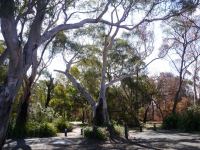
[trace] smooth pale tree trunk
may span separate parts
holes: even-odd
[[[93,115],[93,124],[98,126],[102,126],[108,123],[109,121],[108,113],[107,109],[107,105],[105,97],[105,92],[106,88],[105,84],[102,89],[105,89],[101,91],[100,92],[99,97],[100,97],[98,102],[97,104],[93,98],[83,86],[67,71],[65,72],[58,70],[54,70],[56,71],[65,74],[68,79],[70,80],[73,85],[86,99],[91,106],[92,107]]]
[[[30,31],[29,34],[28,39],[24,47],[22,48],[21,42],[18,35],[16,24],[15,15],[14,17],[15,12],[14,7],[15,9],[15,4],[13,0],[12,1],[3,1],[1,4],[1,8],[10,8],[6,13],[1,16],[1,29],[8,51],[9,59],[9,63],[7,76],[7,80],[4,85],[1,86],[0,91],[0,149],[2,149],[4,141],[5,141],[7,129],[8,127],[9,119],[12,109],[14,100],[22,84],[23,78],[28,70],[32,64],[33,59],[33,51],[37,51],[38,45],[39,40],[41,35],[41,26],[45,15],[46,7],[48,3],[48,1],[38,1],[38,4],[36,10],[36,15],[30,27]]]
[[[111,47],[111,45],[106,45],[107,41],[107,37],[105,40],[105,45],[104,46],[102,59],[103,59],[101,74],[101,82],[100,86],[99,99],[98,103],[96,107],[94,118],[94,125],[99,126],[109,125],[110,124],[109,119],[108,111],[107,109],[106,92],[106,77],[107,61],[107,55],[109,47]],[[110,44],[112,43],[110,42],[109,42]]]
[[[197,72],[198,66],[197,68],[198,64],[198,60],[196,58],[195,63],[194,73],[193,80],[193,84],[194,94],[193,105],[196,106],[196,102],[198,98],[197,97],[197,87],[196,82],[197,78],[197,74],[198,70]]]

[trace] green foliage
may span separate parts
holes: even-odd
[[[8,129],[8,133],[7,134],[8,138],[13,138],[36,137],[49,137],[56,136],[56,128],[52,125],[54,124],[46,122],[40,123],[32,121],[29,121],[28,123],[27,121],[26,128],[22,129],[20,127],[14,128],[13,124],[10,124]]]
[[[51,122],[55,119],[54,118],[60,117],[59,116],[55,111],[54,109],[50,107],[46,108],[43,108],[41,104],[39,103],[35,104],[33,104],[30,110],[29,120],[30,118],[30,120],[34,120],[36,122]]]
[[[73,66],[72,68],[71,66],[70,73],[70,74],[74,76],[74,77],[78,79],[80,75],[80,72],[77,66]]]
[[[181,114],[180,119],[178,126],[181,130],[188,131],[200,131],[200,107],[192,107],[190,108],[185,112]]]
[[[163,123],[162,127],[165,129],[177,129],[178,126],[179,116],[178,114],[170,114],[170,115],[166,117],[163,121]]]
[[[60,117],[61,118],[56,119],[54,123],[55,127],[56,127],[58,132],[64,132],[64,131],[66,128],[68,132],[71,132],[73,128],[73,127],[70,123],[66,122],[64,118]]]
[[[164,119],[162,127],[165,129],[176,129],[184,131],[200,131],[200,107],[192,107],[187,110],[181,113],[173,114],[172,114],[168,116]]]
[[[87,138],[92,139],[103,140],[107,140],[108,136],[109,135],[107,130],[105,129],[107,128],[99,127],[94,128],[90,127],[86,127],[84,130],[84,136]]]
[[[124,136],[124,127],[123,127],[120,125],[115,124],[114,127],[114,129],[115,135],[123,137],[121,136]]]
[[[26,136],[29,137],[49,137],[56,136],[56,128],[52,125],[54,124],[48,123],[46,122],[41,124],[34,122],[29,122],[26,127]]]

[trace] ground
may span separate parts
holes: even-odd
[[[101,142],[93,140],[88,140],[82,137],[81,133],[81,129],[78,125],[74,130],[65,137],[63,133],[58,134],[58,137],[44,138],[36,138],[16,140],[7,140],[5,145],[3,149],[6,150],[17,150],[21,149],[26,150],[63,150],[67,149],[72,150],[99,150],[97,149],[105,150],[109,149],[126,150],[124,149],[131,150],[148,150],[152,149],[159,150],[167,149],[174,150],[172,149],[183,150],[200,150],[200,134],[190,133],[184,133],[172,131],[156,130],[158,131],[149,130],[145,130],[141,132],[130,130],[129,133],[129,140],[123,140],[123,139],[115,141],[109,141]]]

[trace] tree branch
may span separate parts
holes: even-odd
[[[86,99],[93,109],[97,108],[96,107],[96,103],[93,98],[85,88],[68,72],[66,72],[59,70],[53,70],[55,71],[63,74],[70,80],[73,85]]]

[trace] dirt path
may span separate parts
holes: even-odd
[[[130,140],[110,141],[100,142],[93,140],[88,140],[82,137],[80,134],[81,127],[77,126],[70,134],[69,132],[67,137],[62,136],[58,137],[46,138],[35,138],[15,141],[11,140],[7,140],[3,150],[12,150],[10,149],[16,150],[20,149],[29,150],[31,149],[36,150],[63,150],[67,149],[72,150],[99,150],[97,149],[105,150],[109,149],[126,150],[152,150],[150,149],[159,150],[163,150],[167,149],[172,150],[200,150],[200,135],[198,134],[185,133],[166,131],[159,131],[145,130],[144,132],[140,132],[130,131],[129,136]]]
[[[68,132],[67,134],[67,138],[82,138],[83,136],[81,134],[81,127],[79,126],[75,126],[73,130],[71,131],[73,132]],[[58,133],[58,135],[57,133],[58,137],[65,137],[65,134],[63,133]]]

